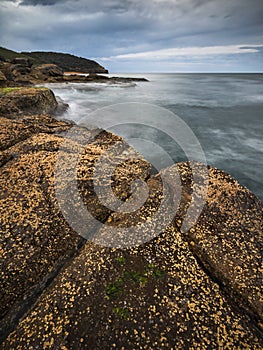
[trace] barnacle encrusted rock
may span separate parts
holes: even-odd
[[[1,185],[0,203],[1,207],[1,262],[0,266],[1,282],[0,290],[1,296],[1,306],[0,313],[1,317],[0,328],[2,334],[6,334],[13,325],[13,321],[20,317],[30,301],[43,289],[50,278],[56,274],[60,267],[65,264],[83,242],[84,238],[78,235],[66,221],[63,216],[57,203],[54,182],[54,170],[59,152],[61,161],[67,160],[66,166],[70,166],[69,160],[79,146],[78,141],[70,140],[65,144],[65,138],[60,133],[70,128],[69,124],[57,121],[46,115],[36,117],[25,117],[20,121],[2,118],[2,157],[3,165],[0,169]],[[84,153],[80,162],[79,173],[77,180],[84,202],[97,216],[103,222],[110,212],[97,199],[91,184],[92,180],[92,170],[97,159],[112,145],[117,142],[121,142],[123,150],[119,155],[120,161],[125,149],[124,161],[129,153],[134,153],[128,145],[120,138],[104,131],[90,131],[83,129],[82,134],[89,138],[90,142],[84,149]],[[129,183],[135,175],[144,178],[148,176],[150,167],[145,161],[138,162],[136,158],[125,167],[116,169],[116,191],[123,194],[125,199],[129,190]],[[64,188],[67,194],[67,198],[73,199],[72,183],[74,179],[69,179]],[[89,227],[85,227],[86,231],[92,233],[96,223],[90,222]],[[131,174],[131,178],[126,178],[126,185],[118,179],[126,176],[127,172]],[[137,169],[133,175],[132,169]]]
[[[183,233],[183,237],[190,245],[191,250],[211,275],[236,302],[239,307],[249,313],[261,329],[263,325],[263,293],[262,288],[263,274],[262,263],[263,241],[262,227],[263,221],[263,206],[260,200],[246,188],[242,186],[233,178],[219,169],[208,167],[209,179],[205,205],[197,222],[188,232]],[[190,163],[180,163],[176,167],[181,173],[183,188],[183,200],[184,204],[181,208],[181,214],[192,199],[193,187]],[[175,220],[177,227],[181,227],[183,215]],[[202,170],[200,169],[200,177],[202,177]]]
[[[31,347],[73,349],[121,349],[161,349],[200,348],[204,349],[225,348],[246,348],[261,349],[261,339],[251,324],[250,318],[238,309],[198,263],[176,225],[172,222],[161,234],[142,245],[124,250],[104,247],[88,241],[73,262],[57,277],[52,286],[45,291],[29,314],[25,317],[3,345],[3,349]],[[106,220],[114,235],[116,226],[126,227],[140,222],[144,223],[152,216],[163,197],[162,186],[159,175],[148,180],[150,195],[142,211],[130,216],[113,214]],[[111,233],[103,227],[95,234],[95,238],[100,239]]]
[[[8,103],[5,111],[2,105],[0,137],[0,204],[1,208],[0,227],[1,231],[0,252],[0,333],[1,349],[188,349],[262,349],[262,203],[250,192],[222,171],[196,163],[198,184],[193,182],[192,163],[181,163],[152,176],[152,167],[120,137],[99,129],[90,130],[57,120],[45,114],[27,115],[32,101],[43,111],[52,106],[53,96],[50,101],[34,100],[39,92],[30,90],[5,90],[1,99]],[[198,213],[196,220],[188,230],[184,229],[188,211],[194,201],[203,204],[201,213],[195,205],[191,214]]]

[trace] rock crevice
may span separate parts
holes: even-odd
[[[30,88],[30,92],[8,91],[0,97],[6,109],[0,109],[1,135],[0,150],[1,204],[0,285],[1,304],[0,317],[1,349],[33,348],[78,349],[131,348],[135,349],[186,348],[247,348],[260,349],[262,345],[262,334],[254,328],[262,329],[262,203],[249,191],[222,171],[209,166],[208,190],[203,210],[197,221],[187,233],[179,231],[193,196],[193,179],[190,163],[180,163],[166,170],[169,176],[163,177],[163,172],[152,176],[152,167],[120,137],[103,130],[89,130],[58,120],[46,114],[28,115],[36,112],[29,101],[35,101],[40,90]],[[129,201],[141,198],[143,189],[137,184],[132,187],[136,178],[146,183],[149,191],[144,204],[131,213],[110,209],[117,198],[124,207]],[[108,203],[108,207],[100,201],[94,185],[96,164],[102,158],[100,188],[111,188],[114,198],[103,198]],[[97,219],[81,223],[75,206],[76,186],[84,207]],[[45,113],[55,107],[52,94],[45,89],[46,100],[37,99],[36,105]],[[166,184],[169,189],[166,204],[173,212],[172,220],[166,210],[157,215],[164,198]],[[67,203],[62,214],[55,187],[66,194]],[[81,149],[81,153],[73,178],[69,175],[75,155]],[[113,161],[111,150],[117,148],[114,156],[118,160],[111,177],[106,174]],[[64,164],[66,171],[62,182],[56,182],[55,171],[63,171]],[[117,229],[138,227],[140,236],[128,235],[129,231]],[[74,229],[84,224],[88,242]],[[73,127],[80,138],[71,139],[69,135]],[[126,249],[116,247],[117,242],[127,242]],[[180,174],[181,184],[177,183],[175,172]],[[179,209],[174,208],[179,196]],[[68,209],[71,221],[66,220]],[[59,159],[60,169],[55,168]],[[160,222],[168,222],[163,228]]]

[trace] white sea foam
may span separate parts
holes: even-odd
[[[263,189],[262,178],[263,168],[262,161],[263,151],[262,128],[263,92],[263,75],[234,75],[199,74],[195,75],[179,74],[134,75],[147,78],[150,82],[136,82],[136,86],[132,83],[122,83],[118,84],[106,83],[83,83],[51,84],[47,85],[70,106],[64,117],[73,120],[77,123],[81,122],[88,126],[100,126],[100,120],[92,120],[92,112],[100,108],[114,104],[129,102],[149,103],[167,108],[175,113],[180,117],[190,126],[197,136],[205,152],[209,163],[225,170],[236,177],[263,199]],[[145,133],[156,142],[167,148],[175,161],[185,160],[185,153],[168,139],[152,130],[141,129],[132,126],[122,131],[124,136],[128,138],[141,133]],[[120,116],[113,116],[113,123],[121,123]],[[158,157],[158,152],[151,154],[155,150],[145,149],[153,157]],[[163,122],[160,118],[160,127]]]

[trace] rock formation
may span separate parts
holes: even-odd
[[[108,73],[107,69],[106,69],[96,62],[92,60],[79,57],[69,54],[60,53],[54,52],[26,52],[20,53],[0,47],[0,60],[4,61],[8,61],[15,64],[25,64],[26,62],[32,65],[36,66],[44,64],[53,64],[57,65],[64,71],[72,71],[84,73]]]
[[[40,113],[48,113],[52,114],[57,110],[58,104],[52,91],[49,89],[41,87],[35,88],[31,87],[21,88],[18,87],[14,88],[2,88],[0,91],[0,116],[17,119],[19,116],[36,114]]]
[[[45,83],[59,83],[78,82],[87,83],[91,82],[114,83],[123,83],[141,81],[148,81],[144,78],[132,78],[110,77],[93,73],[86,75],[81,75],[73,73],[71,74],[64,74],[63,70],[58,66],[54,64],[48,64],[34,65],[33,67],[29,60],[22,59],[16,59],[11,62],[6,62],[0,61],[0,86],[12,87],[29,85],[33,85]]]
[[[74,126],[75,132],[81,137],[73,139],[66,133],[73,129],[73,124],[57,120],[46,114],[55,108],[54,96],[50,91],[29,88],[0,93],[0,98],[5,107],[1,109],[1,142],[0,147],[1,207],[0,286],[1,304],[0,319],[1,349],[126,349],[181,349],[186,348],[217,349],[262,349],[262,203],[250,192],[222,171],[209,167],[208,191],[203,211],[198,220],[188,232],[182,231],[181,226],[193,196],[191,163],[181,163],[152,176],[152,167],[121,138],[103,130],[89,130]],[[101,173],[106,175],[100,181],[102,187],[109,186],[125,206],[131,199],[131,185],[136,178],[148,183],[149,195],[143,206],[131,214],[114,211],[101,204],[94,187],[94,169],[96,162],[105,156]],[[174,211],[174,218],[155,238],[150,229],[143,229],[149,222],[158,226],[159,221],[154,218],[163,200],[165,184],[172,190],[167,202]],[[125,249],[104,247],[103,242],[130,240],[129,236],[116,236],[116,228],[140,225],[145,243]],[[74,214],[74,191],[73,180],[77,182],[80,195],[87,210],[98,221],[83,222],[89,241],[75,231],[73,226],[82,224]],[[72,217],[71,225],[63,216],[57,200],[55,185],[55,169],[58,156],[60,164],[69,166],[59,187],[67,196]],[[106,151],[118,145],[118,165],[110,178],[107,174],[107,168],[112,162]],[[71,160],[82,149],[74,180],[69,176]],[[135,187],[133,197],[141,198],[141,190]],[[181,185],[176,181],[175,171],[180,173]],[[199,177],[203,177],[202,166],[197,164],[200,168]],[[83,140],[88,140],[83,149]],[[180,209],[176,210],[176,199]]]

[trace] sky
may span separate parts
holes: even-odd
[[[82,57],[94,59],[112,72],[263,72],[263,0],[74,0],[0,0],[0,45],[16,51],[53,51],[69,53]]]

